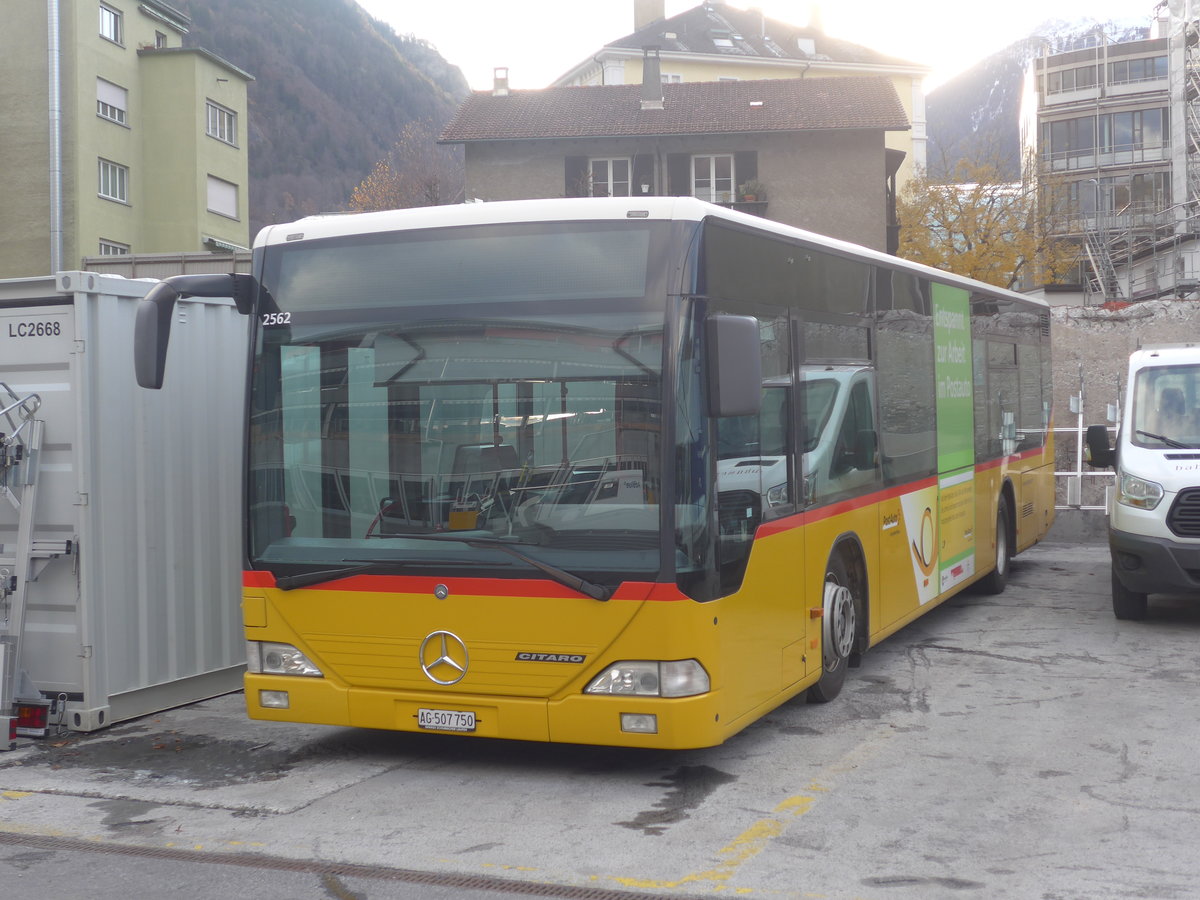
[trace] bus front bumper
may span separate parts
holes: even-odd
[[[674,699],[577,695],[553,700],[533,698],[391,691],[379,689],[345,687],[325,678],[246,674],[245,695],[248,715],[253,719],[518,740],[669,749],[686,749],[718,745],[733,732],[719,720],[717,693]],[[431,728],[421,725],[422,719],[438,723]]]

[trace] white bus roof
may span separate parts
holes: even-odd
[[[918,264],[882,252],[692,198],[653,196],[649,197],[561,198],[468,203],[363,213],[316,215],[285,224],[267,226],[259,232],[254,243],[255,249],[292,242],[399,231],[481,225],[593,220],[678,220],[699,222],[708,218],[724,219],[863,259],[875,263],[929,277],[970,290],[983,289],[1047,309],[1050,305],[1041,298],[1025,295]]]

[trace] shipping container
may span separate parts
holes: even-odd
[[[142,391],[135,383],[132,349],[136,306],[154,283],[86,272],[65,272],[53,277],[0,281],[0,386],[0,410],[20,399],[24,405],[0,419],[11,446],[0,493],[0,576],[0,635],[17,664],[17,683],[54,702],[52,720],[86,732],[137,716],[239,689],[245,656],[240,625],[242,459],[248,324],[229,300],[183,300],[175,311],[168,374],[162,391]],[[41,425],[40,449],[15,466],[12,457],[34,431],[10,438],[31,410]],[[21,559],[19,501],[22,493],[35,498],[30,521],[36,559]],[[14,585],[26,589],[20,615]],[[36,487],[22,483],[33,472]]]

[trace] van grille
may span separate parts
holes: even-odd
[[[761,499],[757,493],[750,491],[725,491],[718,494],[719,534],[724,535],[733,535],[738,534],[753,535],[761,519]]]
[[[1174,534],[1181,537],[1200,538],[1200,488],[1188,488],[1179,493],[1167,516],[1167,525]]]

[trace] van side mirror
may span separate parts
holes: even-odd
[[[762,375],[759,324],[756,317],[720,314],[709,316],[705,324],[708,348],[706,369],[709,412],[715,417],[755,415],[760,412],[762,400]]]
[[[1106,425],[1099,424],[1087,426],[1085,438],[1086,448],[1085,460],[1092,468],[1107,468],[1115,465],[1116,453],[1109,443],[1108,429]]]

